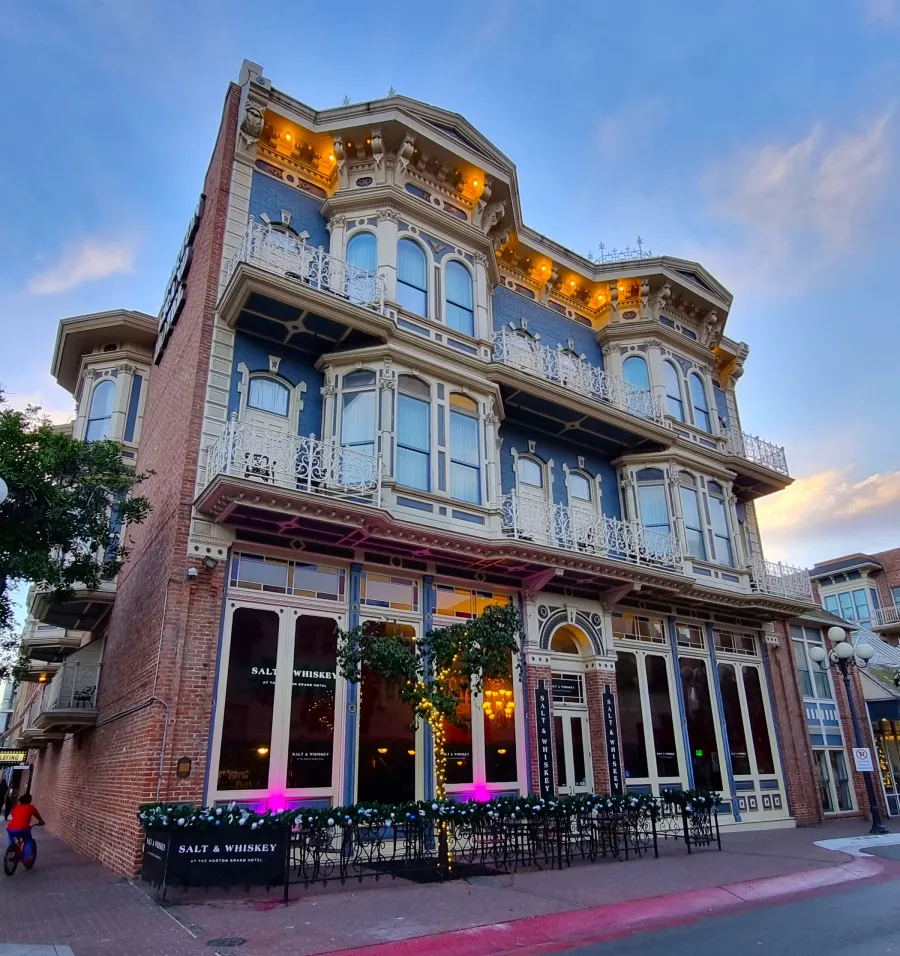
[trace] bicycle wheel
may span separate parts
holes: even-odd
[[[7,876],[12,876],[17,868],[18,862],[18,856],[17,847],[14,845],[9,845],[4,856],[4,870]]]
[[[22,861],[25,869],[30,870],[35,864],[37,856],[37,844],[32,840],[30,844],[26,843],[23,848]]]

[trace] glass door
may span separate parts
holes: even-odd
[[[557,792],[562,795],[591,792],[592,788],[591,761],[587,715],[583,713],[563,712],[554,714],[554,741],[557,777]]]

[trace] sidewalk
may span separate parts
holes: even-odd
[[[97,864],[82,858],[45,831],[40,834],[41,856],[33,872],[20,871],[0,885],[0,943],[68,945],[76,956],[188,956],[211,953],[271,956],[348,952],[375,945],[370,956],[389,951],[428,954],[444,951],[464,956],[467,941],[479,940],[475,952],[499,951],[497,939],[523,938],[538,944],[566,927],[570,934],[666,918],[666,914],[701,915],[723,906],[809,890],[842,881],[871,877],[894,862],[860,858],[814,845],[816,841],[864,835],[865,822],[853,819],[811,828],[723,834],[723,851],[705,850],[688,857],[682,845],[661,844],[660,858],[578,865],[564,871],[537,871],[428,885],[386,880],[373,883],[291,888],[291,904],[280,905],[281,892],[244,897],[241,891],[216,896],[170,890],[171,907],[159,908],[151,891],[114,876]],[[400,947],[400,940],[418,940]]]

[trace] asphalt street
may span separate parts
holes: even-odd
[[[678,927],[563,951],[570,956],[653,956],[664,953],[668,956],[761,956],[881,956],[885,954],[900,954],[900,880],[870,884],[839,892],[831,892],[798,901],[747,910]]]

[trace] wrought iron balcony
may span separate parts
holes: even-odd
[[[549,545],[586,554],[639,564],[650,564],[678,571],[682,570],[682,553],[678,539],[670,533],[649,531],[636,521],[624,521],[512,493],[501,498],[503,528],[506,535],[522,540]]]
[[[900,628],[900,605],[893,605],[874,609],[873,626],[877,627],[894,629],[895,628]]]
[[[806,569],[768,561],[755,555],[750,565],[752,585],[754,591],[792,599],[797,599],[807,603],[814,603],[810,578]]]
[[[249,479],[266,484],[328,497],[350,499],[381,505],[381,459],[329,442],[310,437],[295,436],[232,418],[219,438],[209,449],[207,469],[207,484],[220,474]]]
[[[726,430],[726,453],[745,459],[752,463],[760,465],[787,477],[789,473],[784,448],[752,435],[742,432],[733,425]]]
[[[665,425],[665,414],[659,398],[648,391],[627,383],[619,377],[611,374],[570,353],[544,346],[534,340],[506,329],[501,329],[493,334],[493,353],[494,361],[520,370],[544,380],[555,383],[592,399],[609,404],[630,414]]]
[[[301,284],[339,297],[355,305],[385,314],[385,286],[383,277],[366,271],[288,234],[257,222],[251,217],[247,230],[228,267],[226,284],[240,263],[244,262]]]

